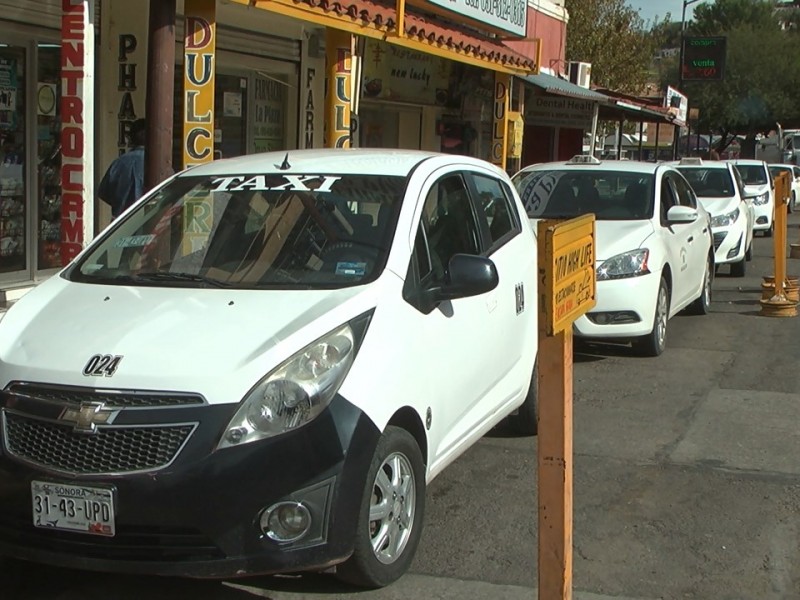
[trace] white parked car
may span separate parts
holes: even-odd
[[[751,197],[755,214],[755,231],[761,231],[765,236],[769,237],[773,235],[774,227],[774,211],[775,207],[774,184],[768,169],[767,163],[761,160],[749,159],[737,159],[730,161],[738,170],[744,183],[746,196]]]
[[[629,339],[642,354],[653,356],[661,354],[665,348],[668,319],[689,306],[700,313],[707,313],[710,307],[714,265],[709,215],[696,199],[684,177],[672,166],[634,161],[600,161],[591,157],[579,156],[568,162],[555,162],[532,165],[515,174],[512,179],[521,196],[529,217],[535,220],[542,219],[569,218],[590,213],[596,216],[596,244],[597,304],[590,312],[574,321],[574,333],[582,338]]]
[[[464,156],[372,149],[293,151],[222,160],[182,172],[132,206],[62,271],[26,294],[0,321],[0,413],[3,425],[0,464],[0,555],[83,569],[219,577],[332,568],[344,579],[364,586],[383,586],[402,576],[411,562],[422,532],[426,484],[505,417],[523,434],[536,432],[537,258],[535,237],[509,176],[491,164]]]
[[[788,173],[790,185],[790,199],[787,208],[789,213],[794,212],[800,198],[800,167],[792,164],[768,164],[769,171],[773,179],[783,173]]]
[[[737,170],[731,163],[722,161],[710,161],[697,158],[685,158],[675,165],[691,185],[699,201],[710,214],[716,265],[729,264],[732,276],[741,277],[746,274],[746,264],[752,257],[752,242],[754,234],[755,213],[752,198],[745,197],[745,189]]]

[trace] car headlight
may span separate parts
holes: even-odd
[[[297,353],[277,367],[256,385],[247,395],[229,424],[218,445],[218,449],[236,446],[282,434],[307,424],[323,412],[339,389],[354,360],[356,343],[355,336],[350,324],[346,324],[320,338]]]
[[[606,260],[597,268],[596,272],[598,281],[635,277],[650,273],[648,266],[649,250],[645,248],[642,248],[617,255]]]
[[[769,192],[764,193],[757,196],[753,199],[754,204],[759,205],[763,205],[768,203],[769,199]]]
[[[724,227],[732,225],[738,218],[740,213],[740,209],[738,207],[730,212],[725,214],[719,215],[712,217],[711,222],[711,227]]]

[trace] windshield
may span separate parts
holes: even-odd
[[[735,187],[731,176],[727,168],[706,168],[678,167],[678,170],[682,173],[689,183],[698,197],[713,198],[728,198],[735,196]]]
[[[746,185],[763,185],[768,183],[766,169],[761,165],[751,165],[737,164],[736,166],[740,172],[743,180]]]
[[[792,169],[788,167],[784,167],[770,166],[769,171],[773,178],[775,178],[784,173],[787,173],[790,179],[794,178]]]
[[[653,175],[648,173],[637,173],[622,171],[594,170],[537,170],[522,171],[513,177],[513,181],[522,199],[530,218],[571,218],[593,212],[597,220],[637,220],[650,218],[653,213]]]
[[[377,277],[385,264],[405,187],[404,177],[371,175],[270,175],[182,176],[173,180],[117,225],[68,275],[72,280],[85,282],[172,286],[251,288],[329,288],[363,284]]]

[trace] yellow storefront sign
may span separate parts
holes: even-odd
[[[573,321],[596,305],[595,250],[595,215],[585,215],[568,221],[541,221],[538,226],[539,255],[545,259],[540,264],[540,290],[545,320],[543,324],[547,335],[553,335],[571,327]]]
[[[187,167],[213,161],[214,156],[214,76],[215,70],[216,0],[185,0],[184,82],[183,166]]]

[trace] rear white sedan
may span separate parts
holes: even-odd
[[[709,215],[696,198],[685,178],[673,167],[662,164],[627,161],[600,161],[590,157],[578,156],[567,162],[543,163],[527,167],[512,177],[531,219],[562,219],[592,213],[596,215],[597,255],[597,303],[593,310],[578,319],[573,326],[577,337],[630,340],[641,354],[652,356],[660,355],[665,348],[668,319],[690,305],[698,313],[705,314],[709,311],[714,270],[714,256]]]

